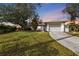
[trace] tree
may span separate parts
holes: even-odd
[[[66,4],[66,8],[62,11],[65,13],[68,13],[70,15],[70,19],[71,21],[75,21],[77,16],[78,17],[79,17],[78,12],[79,14],[79,4],[72,3],[74,4]]]
[[[29,19],[32,20],[35,16],[37,13],[37,7],[41,5],[39,4],[29,4],[31,3],[26,4],[22,3],[22,4],[17,3],[19,4],[16,4],[16,10],[20,12],[16,12],[17,19],[19,19],[19,24],[22,26],[24,27],[22,28],[26,28],[26,24],[25,20]],[[18,17],[18,15],[19,15],[19,16]],[[17,22],[18,22],[18,21],[17,20]]]
[[[3,4],[4,5],[0,6],[0,16],[4,17],[3,18],[3,21],[15,22],[15,13],[14,15],[15,11],[15,6],[12,4],[8,5],[7,3],[7,5]]]
[[[1,16],[5,17],[3,18],[10,22],[12,22],[16,24],[18,24],[22,26],[22,28],[26,28],[26,24],[27,25],[25,21],[26,20],[30,18],[30,19],[33,18],[34,18],[34,17],[37,13],[37,9],[39,5],[40,7],[40,4],[36,4],[28,3],[18,3],[14,4],[10,5],[12,4],[9,5],[4,5],[4,7],[2,8],[0,8],[1,11],[2,9],[2,13]]]
[[[36,31],[38,24],[38,19],[39,19],[37,15],[33,18],[33,19],[31,24],[34,31]]]
[[[76,24],[75,23],[76,17],[79,17],[79,4],[72,3],[74,4],[67,4],[65,9],[63,11],[64,13],[68,13],[70,16],[70,21],[74,22],[70,24],[69,23],[69,27],[70,31],[77,31],[78,28]]]

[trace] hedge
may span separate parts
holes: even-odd
[[[16,27],[12,26],[0,25],[0,34],[12,32],[16,31]]]
[[[69,31],[79,31],[79,25],[77,24],[73,24],[73,23],[69,25]]]

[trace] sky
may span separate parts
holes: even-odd
[[[39,9],[38,8],[38,13],[40,17],[40,19],[45,21],[50,20],[55,20],[53,19],[59,20],[63,20],[61,19],[65,20],[63,19],[67,20],[67,17],[69,17],[69,15],[62,12],[63,10],[64,8],[65,10],[66,4],[64,3],[43,3]],[[7,4],[8,6],[8,3],[5,3],[6,6]],[[0,5],[4,5],[4,2],[3,4],[0,4]]]
[[[44,4],[39,8],[38,13],[40,17],[41,20],[48,20],[59,19],[57,20],[61,19],[59,20],[63,19],[67,19],[67,15],[61,11],[63,11],[64,8],[65,10],[66,4],[62,3],[50,3],[48,4]]]

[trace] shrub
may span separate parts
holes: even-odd
[[[3,25],[0,25],[0,34],[11,32],[16,31],[16,27]]]
[[[31,27],[29,27],[31,26],[27,27],[21,30],[28,31],[32,31]]]
[[[79,25],[77,24],[72,24],[74,23],[70,24],[69,25],[69,31],[79,31]]]

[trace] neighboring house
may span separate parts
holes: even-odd
[[[22,28],[19,24],[14,24],[10,22],[0,22],[0,24],[2,24],[7,26],[11,26],[14,27],[12,26],[16,27],[16,29],[17,31]]]
[[[0,22],[0,24],[2,24],[8,26],[14,26],[16,25],[10,22]]]
[[[41,21],[43,20],[39,20],[38,22],[37,31],[45,31],[45,26],[46,26],[44,22]]]
[[[38,24],[37,29],[37,31],[45,31],[45,24]]]

